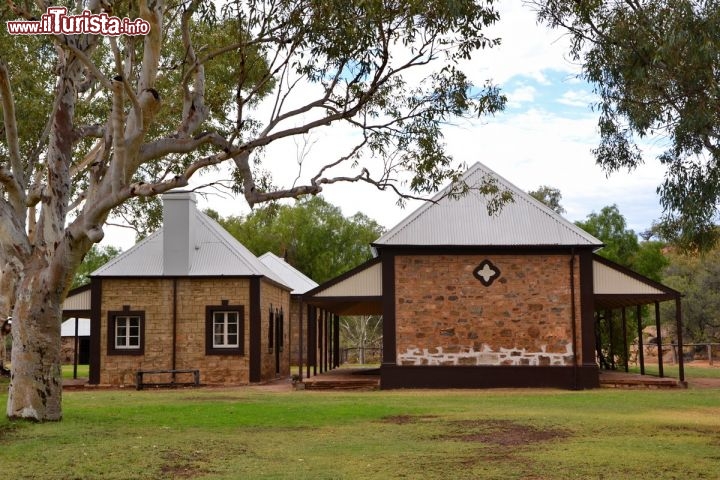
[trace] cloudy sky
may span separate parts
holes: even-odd
[[[663,176],[660,166],[652,161],[631,173],[620,172],[608,177],[595,163],[590,151],[598,144],[597,115],[589,108],[594,99],[591,87],[576,77],[580,67],[569,60],[567,42],[560,31],[552,31],[536,23],[534,13],[519,0],[504,0],[500,2],[501,19],[489,35],[503,39],[500,47],[480,52],[462,68],[478,85],[490,78],[502,88],[508,99],[507,109],[495,117],[460,123],[445,128],[444,133],[448,150],[458,162],[469,164],[480,161],[522,189],[531,190],[545,184],[560,189],[567,218],[572,221],[579,220],[607,205],[616,204],[631,228],[638,232],[646,230],[661,213],[656,190]],[[411,203],[403,209],[396,205],[396,197],[389,193],[380,192],[367,185],[335,184],[324,188],[323,196],[340,207],[347,216],[361,211],[389,229],[417,207]],[[347,133],[343,128],[331,127],[314,133],[304,140],[309,147],[302,173],[312,173],[321,165],[335,158]],[[304,141],[290,140],[268,148],[264,168],[271,171],[276,185],[290,186],[297,175],[297,158]],[[224,216],[246,214],[250,210],[242,198],[210,195],[200,200],[200,208],[212,207]],[[133,233],[110,227],[104,243],[129,248],[133,243]],[[647,150],[659,149],[658,145],[648,144]],[[194,183],[205,183],[208,178],[199,178]]]

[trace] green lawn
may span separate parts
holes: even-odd
[[[403,478],[598,479],[631,478],[636,479],[715,478],[720,455],[720,390],[626,390],[606,389],[578,392],[551,390],[534,390],[326,392],[266,392],[251,388],[221,389],[199,389],[138,391],[132,390],[65,391],[64,395],[65,417],[61,423],[45,424],[12,423],[0,418],[0,463],[5,479],[159,479],[168,478],[215,479],[259,478],[276,479],[386,479]],[[0,404],[6,404],[6,382],[0,385]]]
[[[89,365],[85,364],[86,365],[77,365],[77,378],[89,378]],[[62,365],[62,372],[63,378],[68,379],[73,379],[73,369],[74,371],[73,365]]]
[[[715,365],[711,367],[692,366],[692,364],[685,364],[684,367],[686,379],[699,378],[720,378],[720,362],[715,362]],[[664,376],[676,378],[678,377],[678,365],[669,365],[665,364],[663,367]],[[657,364],[650,364],[646,363],[645,370],[646,374],[651,375],[658,375],[659,371]],[[628,370],[632,373],[640,373],[640,368],[631,366]],[[621,372],[623,367],[618,367]]]

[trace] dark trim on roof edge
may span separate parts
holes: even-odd
[[[262,279],[269,283],[289,292],[291,292],[292,288],[286,285],[280,283],[264,275],[197,275],[179,276],[175,275],[171,276],[155,275],[135,275],[111,276],[92,276],[91,279],[96,278],[105,280],[120,279],[126,280],[131,279],[149,279],[164,280],[203,279]]]
[[[594,294],[596,308],[604,308],[613,309],[617,308],[651,304],[652,303],[678,299],[682,296],[668,293],[660,294]]]
[[[381,261],[381,257],[375,257],[340,275],[329,280],[306,292],[301,295],[305,298],[310,298],[319,292],[337,284],[351,277],[364,270],[373,266]]]
[[[90,318],[92,314],[92,308],[86,310],[84,309],[74,309],[62,310],[62,317],[63,321],[72,318]]]
[[[264,275],[184,275],[186,276],[170,275],[167,276],[163,275],[97,275],[90,278],[112,279],[116,278],[125,279],[139,278],[146,279],[150,278],[153,279],[194,279],[192,278],[206,279],[229,278],[234,279],[243,278],[247,279],[258,278],[269,278]]]
[[[66,299],[70,297],[86,291],[91,290],[92,286],[90,282],[86,284],[82,285],[71,290],[69,290],[65,298]]]
[[[630,269],[605,258],[597,254],[593,254],[593,260],[605,265],[652,287],[660,290],[674,297],[671,298],[681,297],[682,293],[642,275]]]
[[[443,253],[448,254],[517,254],[521,255],[546,254],[569,254],[574,248],[577,253],[584,250],[595,250],[603,245],[384,245],[370,244],[381,253],[391,251],[402,255],[414,254],[418,255],[439,254]]]
[[[315,306],[318,306],[322,304],[330,304],[335,303],[350,302],[359,303],[367,301],[382,301],[384,297],[381,295],[377,296],[338,296],[318,297],[314,297],[305,299],[304,303]]]

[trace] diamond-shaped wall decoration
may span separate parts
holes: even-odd
[[[474,269],[473,274],[482,284],[483,286],[487,287],[491,285],[501,274],[500,269],[493,264],[489,259],[485,259]]]

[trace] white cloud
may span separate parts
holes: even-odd
[[[506,93],[508,100],[508,107],[518,107],[525,103],[534,102],[537,90],[534,86],[524,85],[517,88],[512,91]]]
[[[619,172],[608,176],[595,162],[591,150],[597,146],[599,139],[596,127],[597,119],[591,112],[580,118],[566,118],[555,113],[535,108],[520,114],[500,116],[484,125],[475,125],[465,128],[457,128],[447,133],[448,144],[457,159],[467,163],[482,162],[525,191],[534,189],[541,185],[548,185],[560,189],[563,196],[562,203],[567,211],[566,217],[572,221],[584,219],[591,211],[598,211],[604,206],[617,203],[621,213],[627,217],[629,226],[637,231],[645,229],[661,214],[656,189],[663,176],[663,168],[656,162],[649,162],[631,173]]]
[[[585,90],[567,90],[557,101],[561,104],[574,107],[581,107],[586,108],[590,105],[597,102],[599,97],[595,93]]]
[[[473,73],[473,77],[477,82],[489,78],[501,84],[514,77],[524,77],[531,78],[542,84],[549,84],[546,72],[551,70],[567,73],[569,78],[579,73],[579,66],[566,60],[569,47],[568,39],[559,30],[551,30],[544,26],[537,24],[535,13],[522,2],[515,0],[502,0],[497,4],[500,15],[500,21],[487,31],[488,38],[501,37],[501,46],[479,52],[469,64],[468,70]]]

